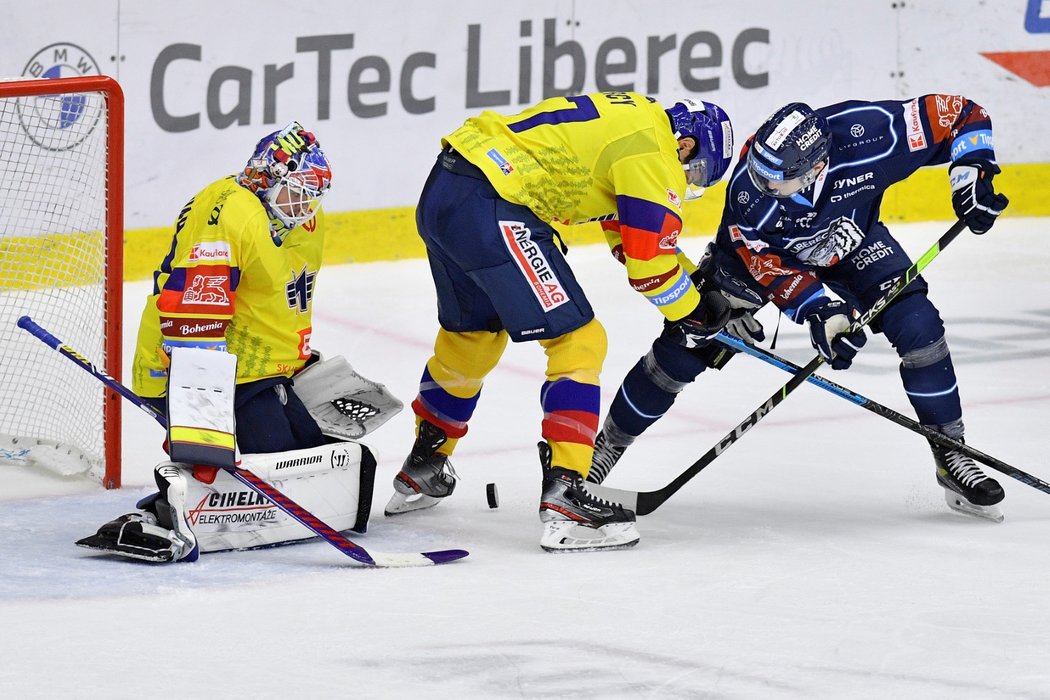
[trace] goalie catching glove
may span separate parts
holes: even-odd
[[[369,380],[358,374],[344,357],[338,356],[329,359],[318,359],[294,376],[293,383],[295,391],[325,435],[343,439],[356,440],[373,431],[402,410],[404,404],[391,394],[383,384]]]

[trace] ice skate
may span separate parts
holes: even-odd
[[[984,474],[971,458],[954,449],[932,444],[937,470],[937,481],[945,490],[946,501],[949,507],[958,512],[999,522],[1003,522],[1004,516],[997,504],[1003,500],[1005,494],[1000,483]]]
[[[395,492],[384,509],[386,517],[433,507],[454,491],[457,477],[447,456],[436,451],[447,441],[447,436],[441,429],[426,421],[422,421],[413,448],[393,482]]]
[[[615,445],[611,443],[605,430],[601,430],[596,437],[591,467],[586,479],[588,483],[600,484],[604,481],[627,449],[627,445]]]
[[[539,447],[543,476],[543,489],[539,512],[544,528],[540,546],[546,551],[579,551],[626,548],[637,544],[640,537],[635,525],[635,513],[619,505],[598,498],[587,492],[584,481],[579,473],[565,468],[551,466],[551,451],[547,442],[540,442]]]

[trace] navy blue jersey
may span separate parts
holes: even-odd
[[[811,186],[789,198],[779,199],[761,194],[747,174],[746,154],[755,136],[748,138],[728,184],[725,207],[716,240],[719,247],[741,260],[764,295],[792,319],[801,322],[798,313],[807,303],[824,295],[824,288],[816,272],[835,265],[861,246],[867,233],[878,221],[883,192],[892,184],[904,180],[921,167],[980,160],[994,162],[991,118],[983,108],[963,96],[932,94],[905,101],[850,101],[816,109],[827,121],[831,134],[830,162]]]

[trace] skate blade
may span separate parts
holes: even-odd
[[[549,552],[590,551],[614,549],[623,549],[634,546],[639,542],[640,536],[634,523],[613,523],[597,528],[590,527],[570,521],[552,521],[544,524],[544,531],[540,541],[541,548]]]
[[[406,495],[396,491],[385,507],[384,511],[384,515],[388,517],[433,507],[437,505],[442,499],[429,496],[421,493]]]
[[[1004,515],[997,505],[985,506],[976,505],[968,501],[950,489],[945,488],[945,497],[947,505],[953,510],[963,514],[993,521],[993,522],[1000,523],[1004,521]]]

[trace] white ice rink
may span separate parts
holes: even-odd
[[[805,384],[656,512],[640,519],[641,543],[629,551],[552,555],[540,550],[538,440],[544,355],[536,343],[511,347],[487,383],[474,420],[453,461],[462,479],[454,495],[435,509],[387,520],[382,514],[393,477],[410,446],[412,417],[408,409],[366,440],[379,451],[379,470],[370,531],[357,542],[387,552],[463,547],[472,553],[460,562],[426,569],[366,570],[322,542],[268,550],[204,555],[197,563],[154,566],[93,555],[72,545],[148,493],[163,436],[157,425],[126,406],[124,490],[108,493],[92,483],[32,475],[4,466],[0,511],[0,698],[753,698],[1050,698],[1050,495],[996,473],[1007,492],[1002,525],[949,512],[924,438],[818,388]],[[963,234],[926,269],[932,297],[943,313],[960,384],[970,445],[1050,482],[1050,219],[1005,219],[985,237]],[[434,296],[424,260],[327,268],[320,275],[315,304],[315,348],[347,356],[358,371],[385,383],[408,404],[437,330]],[[650,491],[669,482],[788,380],[788,374],[742,355],[720,373],[707,372],[629,453],[607,482],[612,486]],[[602,417],[620,380],[660,329],[660,314],[632,290],[606,248],[573,248],[568,257],[610,335]],[[911,417],[891,348],[881,335],[871,340],[849,372],[820,371],[834,380]],[[775,352],[804,365],[812,356],[804,329],[784,320]],[[890,227],[912,255],[923,252],[949,225],[940,223]],[[146,283],[127,284],[125,364],[129,364]],[[485,483],[497,482],[503,504],[495,511],[486,506]],[[695,258],[707,241],[687,238],[682,244]],[[776,318],[767,308],[761,316],[771,337]]]

